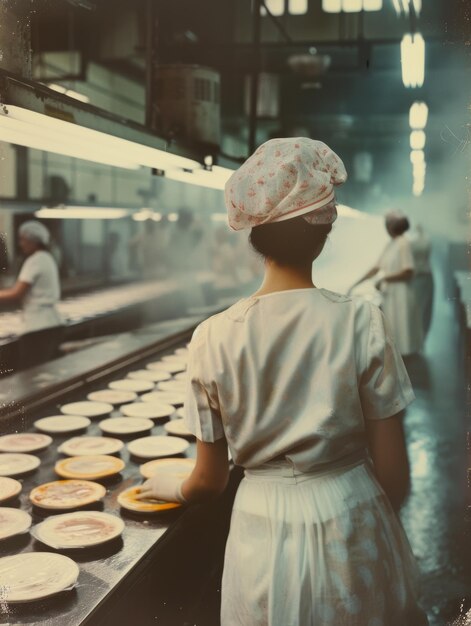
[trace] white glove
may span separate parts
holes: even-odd
[[[182,487],[183,483],[186,479],[171,474],[159,472],[144,482],[136,495],[136,499],[151,499],[160,500],[168,502],[177,502],[183,504],[187,502],[182,493]]]

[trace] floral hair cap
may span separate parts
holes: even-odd
[[[234,230],[242,230],[268,223],[282,221],[308,214],[313,218],[316,211],[320,210],[316,220],[312,219],[311,223],[332,223],[336,217],[336,210],[320,211],[327,205],[332,205],[335,199],[334,186],[342,184],[347,180],[347,174],[343,162],[325,143],[307,138],[281,138],[270,140],[260,146],[256,151],[228,180],[225,187],[225,199],[230,227]]]

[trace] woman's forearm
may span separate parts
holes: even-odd
[[[224,477],[217,481],[211,480],[207,480],[203,477],[191,474],[189,478],[184,481],[181,487],[181,492],[185,500],[189,503],[195,503],[210,500],[219,495],[223,492],[227,484],[228,476]]]
[[[376,275],[378,273],[379,269],[378,267],[373,267],[361,278],[357,281],[356,281],[352,287],[353,288]]]
[[[389,274],[384,276],[382,280],[386,282],[405,282],[411,279],[413,275],[413,271],[409,269],[400,272]]]

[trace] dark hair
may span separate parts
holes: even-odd
[[[393,235],[399,236],[406,232],[410,228],[410,224],[408,218],[404,216],[394,220],[389,224],[389,228]]]
[[[285,266],[300,266],[313,261],[320,253],[332,228],[331,224],[319,224],[311,225],[302,217],[296,217],[285,221],[265,224],[252,228],[249,240],[255,251],[265,258],[270,258],[280,265]]]

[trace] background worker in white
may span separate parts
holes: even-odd
[[[39,222],[32,220],[22,224],[19,229],[19,246],[26,257],[16,282],[11,288],[0,290],[0,303],[20,303],[23,310],[23,330],[19,345],[19,365],[21,369],[35,365],[55,357],[61,339],[63,322],[56,306],[60,299],[60,283],[58,269],[55,261],[48,249],[50,238],[49,232],[45,226]]]
[[[226,199],[231,227],[239,230],[251,228],[250,242],[265,260],[265,280],[256,293],[201,324],[190,345],[185,416],[186,425],[197,438],[197,465],[188,480],[157,474],[141,486],[141,496],[193,503],[224,490],[228,473],[227,448],[236,464],[246,469],[235,499],[225,557],[222,590],[221,625],[229,626],[424,626],[426,619],[417,605],[414,588],[415,564],[408,543],[392,506],[398,509],[407,492],[408,466],[400,413],[414,398],[406,370],[379,309],[370,303],[315,287],[312,278],[312,263],[322,251],[337,215],[333,185],[344,183],[347,175],[342,161],[324,144],[307,138],[273,139],[262,145],[226,183]]]

